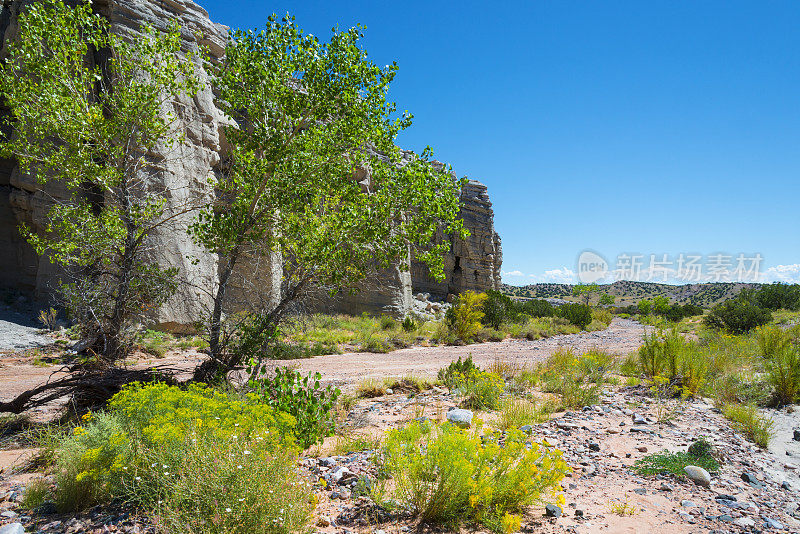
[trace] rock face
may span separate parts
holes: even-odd
[[[13,160],[0,161],[0,247],[5,253],[0,256],[0,283],[45,299],[57,286],[59,271],[45,259],[38,257],[18,232],[18,225],[22,223],[41,231],[49,208],[48,195],[58,196],[58,191],[43,192],[34,177],[22,173]],[[153,155],[164,162],[161,170],[150,177],[154,186],[170,191],[170,205],[174,207],[196,203],[211,194],[206,181],[220,160],[222,116],[215,105],[211,89],[207,86],[193,98],[185,98],[168,104],[178,118],[177,128],[186,133],[186,142],[167,153]],[[208,306],[208,296],[198,288],[211,288],[216,280],[217,258],[196,246],[186,234],[186,226],[192,218],[191,214],[178,218],[168,227],[163,227],[156,236],[152,254],[161,265],[179,268],[179,291],[157,313],[155,321],[165,327],[177,328],[196,320],[198,311]],[[177,19],[181,24],[184,49],[197,51],[199,45],[206,45],[213,55],[222,56],[228,28],[211,22],[206,11],[193,2],[185,0],[169,0],[161,2],[108,0],[96,0],[93,4],[95,11],[111,21],[111,30],[119,35],[135,38],[142,24],[163,28],[172,20]],[[0,59],[7,55],[7,42],[17,34],[17,19],[19,12],[29,1],[3,2],[0,18]],[[205,76],[202,68],[198,63],[198,71]]]
[[[447,278],[442,282],[432,281],[425,266],[414,262],[410,272],[395,267],[382,271],[364,284],[356,294],[343,294],[335,299],[325,299],[314,305],[320,310],[353,313],[386,313],[399,316],[407,313],[413,304],[412,292],[424,291],[440,298],[469,289],[480,291],[500,287],[501,241],[494,229],[492,208],[485,185],[471,180],[462,191],[462,216],[471,235],[465,240],[442,237],[451,242],[451,253],[445,260]],[[18,227],[22,223],[41,231],[49,206],[47,198],[58,195],[58,191],[42,191],[35,178],[22,173],[14,160],[0,160],[0,264],[0,284],[45,299],[55,292],[59,271],[44,258],[39,257],[19,234]],[[176,150],[172,150],[161,171],[151,177],[155,185],[172,191],[170,201],[173,206],[204,199],[212,194],[207,185],[207,178],[217,171],[225,144],[223,129],[226,121],[215,104],[213,93],[207,85],[195,98],[168,103],[179,120],[178,128],[186,132],[186,141]],[[172,226],[159,231],[153,253],[160,264],[179,268],[179,291],[158,313],[155,322],[166,328],[175,329],[190,324],[209,309],[209,292],[217,281],[218,257],[197,247],[184,232],[193,215],[176,218]],[[134,38],[143,23],[162,29],[173,19],[181,24],[184,50],[195,50],[205,45],[216,58],[223,56],[227,27],[212,22],[203,8],[189,0],[94,0],[94,11],[109,19],[113,32]],[[7,43],[16,36],[18,11],[36,0],[5,1],[0,4],[0,61],[7,55]],[[279,291],[281,268],[275,256],[260,256],[258,266],[268,287],[265,294],[275,294]],[[9,112],[0,105],[0,115]]]
[[[442,299],[449,294],[457,294],[467,290],[484,291],[491,289],[499,289],[501,282],[502,251],[500,238],[494,227],[494,214],[486,186],[475,180],[469,180],[462,190],[461,199],[463,207],[461,213],[466,229],[471,233],[465,240],[450,236],[442,238],[450,242],[451,252],[445,259],[445,280],[439,282],[431,277],[425,264],[418,262],[412,262],[412,284],[414,292],[427,292]]]

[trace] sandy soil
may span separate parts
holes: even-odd
[[[674,418],[667,424],[655,423],[659,404],[642,395],[643,390],[610,386],[598,405],[554,415],[550,421],[534,426],[531,438],[560,448],[572,470],[562,484],[566,501],[560,518],[544,517],[544,508],[530,507],[523,519],[523,532],[552,533],[652,533],[675,534],[702,532],[800,532],[800,513],[797,505],[800,480],[795,458],[800,457],[800,442],[793,440],[792,428],[800,427],[800,412],[773,412],[779,430],[768,451],[760,450],[733,431],[722,415],[706,400],[674,401]],[[385,354],[352,353],[286,362],[305,371],[320,371],[326,381],[338,383],[351,390],[364,377],[400,376],[409,373],[432,375],[455,358],[470,355],[481,366],[498,359],[519,364],[540,361],[562,347],[581,352],[593,348],[625,355],[639,347],[644,327],[632,321],[615,319],[606,331],[562,336],[534,341],[511,340],[458,347],[416,347]],[[347,415],[348,432],[361,432],[375,436],[420,416],[442,421],[448,408],[458,405],[461,399],[445,389],[436,388],[415,396],[400,393],[359,401]],[[406,520],[389,519],[377,524],[363,521],[370,516],[369,502],[351,494],[354,486],[330,484],[326,487],[316,484],[315,491],[319,498],[315,531],[327,534],[392,534],[413,531],[418,525]],[[659,450],[683,451],[700,436],[712,442],[724,460],[721,471],[713,476],[710,488],[699,487],[681,476],[637,476],[630,468],[637,459]],[[118,532],[149,532],[136,526],[131,518],[120,519],[112,513],[98,516],[92,512],[75,517],[19,517],[32,531],[59,532],[101,532],[110,526]],[[345,466],[356,476],[373,476],[375,467],[368,451],[328,457],[337,437],[332,437],[317,453],[322,457],[306,456],[301,467],[312,482],[329,476],[337,469]],[[0,398],[6,399],[49,378],[57,368],[36,367],[17,355],[0,357]],[[15,473],[12,466],[25,461],[32,451],[21,449],[0,452],[0,511],[20,511],[16,502],[29,476]],[[157,365],[189,372],[203,356],[196,353],[172,353],[165,358],[136,361],[135,366]],[[626,502],[632,515],[619,516],[612,506]],[[632,413],[647,417],[647,424],[633,425]],[[495,414],[475,413],[491,426]],[[748,473],[756,483],[747,483],[742,477]],[[0,525],[18,519],[0,519]]]
[[[458,357],[464,358],[471,355],[476,364],[484,366],[498,359],[519,364],[541,361],[557,350],[568,348],[581,352],[594,348],[617,354],[626,354],[640,347],[644,328],[641,324],[629,320],[615,318],[608,329],[601,331],[557,336],[533,341],[513,339],[503,341],[459,346],[413,347],[384,354],[362,353],[348,353],[337,355],[318,356],[311,359],[293,361],[304,371],[318,371],[323,375],[323,379],[339,383],[346,383],[369,377],[399,376],[410,373],[433,375]]]

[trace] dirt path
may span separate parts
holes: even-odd
[[[644,327],[633,321],[615,318],[607,330],[577,334],[563,335],[533,341],[521,340],[509,340],[461,346],[412,347],[385,354],[365,353],[361,352],[321,356],[308,359],[275,362],[281,365],[297,365],[302,372],[319,371],[323,376],[323,381],[339,384],[356,382],[365,377],[399,376],[411,373],[435,376],[438,370],[460,356],[464,358],[471,354],[477,365],[487,365],[497,359],[523,364],[542,360],[559,349],[568,348],[581,352],[594,348],[620,354],[626,354],[637,349],[640,344]],[[60,366],[39,367],[31,364],[30,359],[16,354],[0,355],[0,400],[6,401],[31,388],[51,380],[63,377],[65,373],[59,373]],[[157,359],[151,358],[137,362],[136,368],[157,367],[169,368],[170,372],[181,371],[181,378],[189,378],[191,372],[204,356],[193,352],[169,353],[166,358]],[[54,407],[48,406],[35,411],[45,414]]]
[[[557,350],[569,348],[581,353],[593,348],[619,354],[626,354],[640,347],[644,326],[631,320],[615,318],[608,329],[603,331],[564,335],[532,341],[515,339],[462,346],[412,347],[385,354],[363,353],[348,353],[336,355],[319,356],[304,360],[294,360],[303,372],[320,371],[324,380],[339,383],[351,382],[368,377],[396,376],[411,373],[435,375],[438,370],[457,358],[472,355],[474,362],[480,366],[486,365],[497,359],[523,364],[543,360]]]

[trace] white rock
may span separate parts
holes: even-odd
[[[25,534],[25,529],[21,523],[10,523],[0,528],[0,534]]]
[[[704,486],[706,487],[710,486],[711,478],[710,474],[704,469],[700,467],[696,466],[687,466],[683,469],[687,477],[698,485]]]
[[[469,410],[463,409],[452,409],[447,414],[447,420],[452,423],[458,426],[463,427],[468,427],[471,425],[471,421],[473,417],[473,412]]]

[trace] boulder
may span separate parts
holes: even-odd
[[[469,410],[457,408],[452,410],[448,411],[447,416],[447,420],[452,423],[458,426],[463,428],[467,428],[471,426],[471,421],[473,417],[473,412]]]
[[[701,467],[697,466],[686,466],[684,469],[686,476],[696,484],[702,486],[706,487],[710,486],[711,480],[711,476],[708,471]]]

